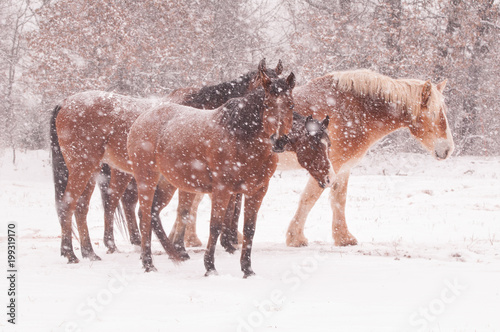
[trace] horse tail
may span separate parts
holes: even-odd
[[[69,174],[59,143],[56,125],[56,119],[62,106],[57,105],[54,109],[50,121],[50,142],[52,162],[52,167],[54,184],[55,192],[55,200],[58,216],[60,216],[61,210],[61,206],[64,193],[65,192],[68,180],[68,174]]]
[[[102,164],[98,183],[101,195],[102,204],[105,211],[108,211],[110,202],[110,197],[109,186],[111,179],[111,169],[108,164]],[[123,211],[120,204],[118,204],[117,208],[114,212],[114,220],[121,231],[122,235],[125,233],[124,238],[128,232],[126,225],[126,220]]]

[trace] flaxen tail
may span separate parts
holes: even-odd
[[[56,126],[56,119],[61,108],[58,104],[54,110],[52,116],[50,120],[50,141],[52,161],[52,166],[54,183],[55,191],[55,200],[58,216],[60,215],[60,211],[62,199],[67,185],[68,179],[68,170],[60,148]]]

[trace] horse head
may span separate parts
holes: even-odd
[[[279,78],[279,76],[283,71],[283,67],[281,59],[279,61],[276,67],[277,68],[272,69],[270,68],[266,68],[265,59],[264,59],[260,61],[263,63],[263,69],[264,69],[267,76],[273,79],[275,79]],[[255,73],[249,84],[247,92],[253,91],[263,86],[262,78],[260,74],[260,70],[253,72],[251,74]],[[260,64],[259,67],[260,69]]]
[[[434,86],[429,79],[423,84],[422,88],[420,108],[420,112],[412,112],[408,127],[412,135],[417,138],[425,148],[429,151],[439,160],[445,159],[452,154],[454,147],[453,139],[446,116],[446,112],[447,108],[444,101],[444,97],[442,93],[446,84],[446,80]]]
[[[263,59],[259,65],[259,73],[265,93],[264,96],[264,102],[265,108],[262,119],[264,132],[270,136],[267,137],[275,136],[276,139],[286,134],[291,130],[293,121],[293,109],[294,105],[292,91],[295,86],[295,77],[292,72],[286,79],[280,78],[273,78],[268,75],[266,70],[265,59]]]
[[[328,157],[328,151],[331,144],[327,131],[329,120],[329,115],[321,122],[314,119],[310,116],[306,118],[294,112],[293,126],[289,134],[281,137],[273,141],[273,151],[278,152],[291,151],[296,153],[297,159],[300,165],[308,171],[318,183],[321,188],[331,185],[335,175]]]

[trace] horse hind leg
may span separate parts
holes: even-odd
[[[131,244],[139,246],[141,245],[141,241],[140,234],[137,224],[136,213],[136,208],[138,200],[137,185],[134,178],[128,185],[121,199],[121,201],[125,215],[128,227],[129,235]]]
[[[205,277],[213,274],[217,274],[214,261],[215,248],[221,231],[225,216],[225,211],[227,208],[232,195],[223,188],[217,188],[212,194],[212,201],[210,225],[210,233],[206,251],[204,257],[204,263],[206,270]]]
[[[330,201],[333,213],[332,234],[333,239],[336,246],[344,246],[355,245],[357,244],[357,240],[349,231],[347,227],[345,215],[345,209],[349,176],[349,171],[337,174],[335,182],[331,190]]]
[[[108,202],[104,205],[105,209],[105,213],[104,217],[105,221],[104,240],[105,245],[108,249],[107,254],[112,253],[118,250],[117,249],[114,239],[113,225],[115,212],[118,206],[120,198],[121,198],[127,186],[132,179],[131,175],[120,171],[112,167],[111,172],[111,176],[106,197]]]
[[[179,202],[177,210],[177,215],[176,220],[172,228],[169,238],[173,243],[178,251],[184,255],[188,257],[188,255],[185,246],[185,234],[187,226],[188,225],[196,221],[196,210],[200,201],[199,196],[203,197],[203,194],[190,193],[183,191],[179,191]],[[194,216],[192,215],[194,210]]]
[[[171,200],[177,188],[173,186],[163,177],[161,177],[155,191],[151,211],[151,224],[156,235],[165,250],[172,259],[184,261],[190,258],[182,242],[181,245],[173,243],[166,235],[159,216],[161,211],[166,207]]]
[[[75,213],[75,217],[77,224],[80,240],[81,250],[83,258],[88,258],[92,261],[101,260],[101,259],[94,251],[91,242],[87,222],[87,217],[89,209],[89,205],[92,194],[95,187],[95,180],[91,178],[82,194],[78,200],[76,207]]]
[[[61,255],[67,258],[69,263],[78,263],[79,261],[74,253],[72,243],[72,217],[79,205],[79,215],[77,219],[77,223],[79,227],[80,236],[83,241],[89,241],[85,244],[87,250],[90,242],[88,235],[88,230],[86,226],[86,211],[84,211],[85,201],[80,199],[91,179],[94,170],[91,166],[80,163],[80,168],[69,170],[67,184],[59,209],[59,216],[62,230],[61,243]],[[81,204],[77,204],[79,200]]]

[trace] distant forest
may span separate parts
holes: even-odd
[[[253,0],[139,1],[117,0],[83,0],[61,1],[0,0],[0,149],[42,149],[48,147],[48,118],[55,105],[66,97],[84,90],[102,90],[143,97],[165,95],[179,87],[201,86],[231,80],[257,67],[259,60],[265,57],[270,65],[282,59],[286,72],[293,70],[300,84],[334,70],[367,68],[395,78],[431,79],[435,83],[448,79],[445,95],[448,107],[448,117],[456,145],[456,155],[500,155],[500,10],[498,2],[491,0]],[[407,132],[399,132],[385,138],[376,148],[388,152],[422,151]]]

